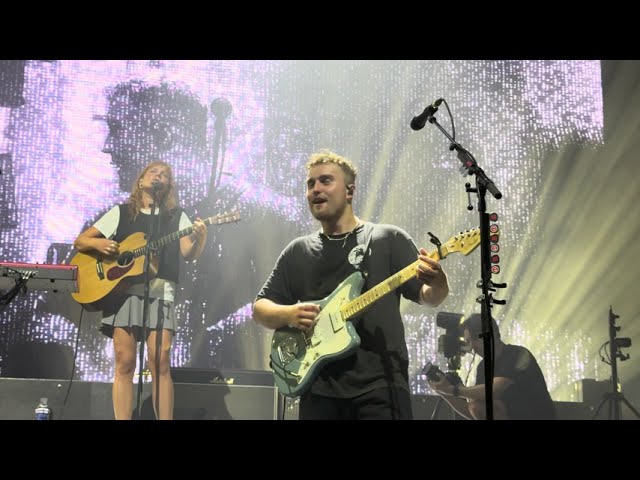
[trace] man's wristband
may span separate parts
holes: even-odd
[[[460,385],[457,383],[453,385],[453,389],[452,394],[454,397],[458,397],[459,395],[459,391]]]

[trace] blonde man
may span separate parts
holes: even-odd
[[[321,307],[314,302],[327,296],[346,278],[359,269],[367,272],[365,291],[420,258],[418,275],[375,303],[360,317],[353,321],[361,342],[353,354],[326,364],[301,396],[300,419],[412,419],[412,414],[408,379],[408,354],[399,306],[400,295],[417,303],[437,306],[445,299],[449,290],[447,277],[439,263],[428,258],[426,249],[418,249],[409,235],[401,227],[365,222],[354,214],[352,203],[356,190],[356,167],[347,159],[327,149],[311,155],[307,166],[306,193],[309,209],[321,226],[320,230],[292,241],[281,254],[272,272],[254,302],[253,318],[267,328],[275,329],[286,326],[310,332]]]

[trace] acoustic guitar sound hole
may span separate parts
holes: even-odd
[[[118,256],[117,263],[120,267],[124,267],[128,265],[134,261],[134,256],[132,252],[128,251],[122,253]]]

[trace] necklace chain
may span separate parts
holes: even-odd
[[[344,241],[344,242],[342,246],[343,249],[346,244],[346,242],[350,235],[354,233],[362,224],[358,222],[354,228],[350,231],[345,234],[341,234],[341,235],[345,235],[338,238],[331,238],[331,236],[323,234],[325,238],[326,238],[331,241]]]

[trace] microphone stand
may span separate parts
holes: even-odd
[[[223,194],[218,191],[224,166],[227,143],[227,118],[232,112],[232,105],[226,98],[216,98],[211,103],[210,108],[212,113],[215,117],[211,176],[209,182],[207,197],[197,204],[195,213],[203,218],[210,215],[213,208],[221,206],[218,202],[225,201],[221,204],[225,209],[229,198],[228,191]],[[212,301],[209,287],[205,287],[215,276],[214,271],[216,264],[214,258],[217,254],[215,250],[217,242],[207,242],[196,268],[196,277],[193,284],[192,300],[189,312],[189,318],[205,319],[204,324],[200,321],[195,322],[194,338],[206,338],[204,327],[210,325],[215,312],[211,305]],[[191,357],[189,361],[189,365],[197,365],[209,361],[203,354],[203,349],[199,348],[200,343],[194,341]]]
[[[221,98],[217,98],[211,104],[211,110],[216,118],[214,125],[215,133],[213,145],[212,171],[209,186],[208,194],[209,208],[211,207],[215,191],[219,186],[223,170],[226,145],[226,138],[227,134],[226,119],[232,112],[232,108],[231,104],[227,99]],[[219,161],[219,157],[221,146],[223,151],[221,161]]]
[[[495,292],[495,288],[506,288],[506,283],[495,284],[491,280],[491,260],[489,226],[489,216],[486,212],[486,204],[485,197],[487,189],[497,200],[501,198],[502,194],[497,188],[494,183],[479,166],[473,156],[449,135],[437,121],[432,113],[427,120],[438,128],[451,142],[449,149],[451,151],[456,150],[458,159],[463,163],[459,170],[463,176],[474,175],[476,180],[476,187],[472,189],[468,183],[466,189],[466,193],[477,193],[481,243],[480,247],[481,261],[481,280],[477,283],[477,287],[482,289],[482,294],[475,299],[481,306],[482,333],[484,353],[485,392],[486,420],[493,420],[493,391],[494,349],[491,311],[492,303],[504,305],[507,301],[494,299],[491,292]]]
[[[154,253],[151,246],[155,233],[155,211],[158,204],[157,193],[159,188],[154,183],[151,194],[153,201],[151,205],[150,212],[146,246],[145,247],[145,259],[143,268],[144,276],[144,292],[142,337],[140,341],[139,360],[139,368],[136,411],[137,409],[138,419],[142,419],[142,406],[141,401],[143,386],[144,351],[147,333],[149,310],[150,278],[149,269],[150,271],[151,258]],[[156,407],[159,413],[160,395],[156,395]],[[158,351],[157,359],[159,359],[160,352]],[[156,384],[159,382],[156,377]],[[157,213],[159,218],[160,212]]]

